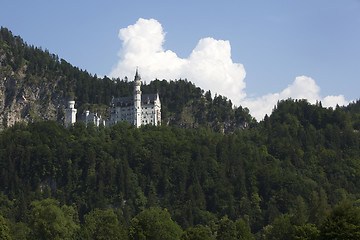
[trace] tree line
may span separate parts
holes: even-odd
[[[312,105],[305,100],[288,100],[279,102],[273,113],[255,126],[246,130],[238,129],[234,133],[222,134],[207,128],[185,129],[174,126],[145,126],[137,128],[127,123],[119,123],[110,128],[104,128],[78,123],[69,128],[52,121],[37,122],[26,125],[18,124],[0,133],[0,164],[1,214],[11,223],[20,223],[34,231],[33,218],[34,202],[39,204],[46,199],[54,199],[56,207],[69,206],[72,210],[65,207],[63,211],[71,212],[71,216],[76,216],[76,226],[83,226],[88,215],[97,209],[103,211],[112,210],[127,236],[132,236],[130,228],[133,219],[144,211],[151,211],[155,208],[166,209],[172,220],[185,231],[204,231],[214,238],[223,229],[227,229],[237,236],[237,229],[249,229],[248,235],[259,239],[279,239],[280,235],[289,240],[297,234],[317,235],[327,234],[326,225],[333,226],[330,218],[340,218],[336,224],[343,223],[357,233],[357,223],[347,223],[346,217],[356,222],[357,216],[349,217],[350,212],[358,213],[360,157],[359,114],[341,108],[325,109],[320,104]],[[221,228],[221,222],[227,226]]]

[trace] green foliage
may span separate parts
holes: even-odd
[[[237,235],[237,239],[242,240],[253,240],[254,238],[253,233],[252,235],[251,230],[249,224],[242,219],[241,218],[237,220],[236,219],[235,226],[236,224]]]
[[[355,101],[350,103],[349,105],[344,108],[346,111],[350,111],[351,112],[360,114],[360,99],[359,99]]]
[[[80,233],[81,239],[91,239],[98,240],[115,239],[113,240],[127,239],[127,234],[122,230],[122,226],[120,225],[116,215],[111,209],[105,210],[95,209],[89,213],[84,216],[84,223],[82,226],[81,235]]]
[[[195,226],[197,227],[192,227],[185,230],[182,234],[180,238],[180,240],[208,240],[212,239],[212,236],[211,231],[209,228],[202,226]]]
[[[294,226],[290,223],[291,216],[284,214],[277,218],[276,218],[272,224],[265,227],[264,230],[264,234],[263,238],[266,240],[282,240],[293,239],[294,230]]]
[[[218,238],[235,230],[232,237],[237,237],[237,218],[242,215],[253,233],[259,233],[267,224],[271,235],[287,234],[288,225],[301,226],[311,223],[318,227],[325,219],[331,206],[346,198],[355,199],[360,198],[360,193],[356,187],[360,178],[360,151],[359,136],[346,121],[353,121],[352,116],[341,117],[345,113],[310,105],[305,102],[290,101],[280,102],[276,110],[257,127],[230,134],[221,134],[205,129],[185,129],[163,126],[145,126],[139,129],[127,123],[120,123],[109,128],[98,128],[80,123],[68,128],[51,121],[33,123],[28,125],[18,124],[0,133],[0,186],[1,190],[0,207],[2,214],[13,222],[22,222],[31,226],[30,202],[50,197],[74,207],[82,221],[86,214],[97,208],[106,209],[110,207],[117,213],[119,223],[124,229],[133,217],[151,207],[166,207],[174,220],[185,229],[198,225],[209,226],[221,216],[229,216],[227,221],[222,222],[222,229],[229,222],[229,231],[219,230]],[[325,125],[315,120],[307,121],[303,116],[305,112],[317,115],[317,119],[327,119]],[[330,121],[329,116],[334,119],[343,118],[346,122]],[[243,223],[238,226],[246,227]]]
[[[349,201],[342,201],[339,205],[335,206],[329,216],[322,224],[320,228],[321,233],[320,234],[321,239],[360,239],[360,208],[356,207]]]
[[[12,239],[29,239],[31,236],[32,231],[31,230],[27,224],[22,222],[17,222],[15,223],[11,223],[9,224],[10,228],[10,233],[12,237]]]
[[[13,239],[11,238],[9,229],[5,220],[3,217],[3,216],[0,215],[0,239],[3,240],[9,240]]]
[[[73,239],[74,236],[79,227],[76,222],[76,213],[73,208],[68,206],[64,205],[60,207],[59,202],[53,199],[44,199],[46,200],[32,202],[32,216],[31,227],[33,231],[32,239]]]
[[[220,220],[216,238],[218,240],[228,240],[237,239],[237,231],[235,223],[226,216]]]
[[[299,240],[315,240],[319,239],[320,232],[314,224],[311,224],[310,223],[300,226],[294,226],[294,239]]]
[[[216,239],[219,240],[229,240],[233,239],[250,240],[254,239],[254,237],[251,232],[249,225],[242,219],[239,219],[235,221],[235,222],[231,220],[226,216],[219,221],[217,234]]]
[[[141,239],[156,240],[172,240],[179,239],[181,232],[182,232],[180,226],[175,222],[173,222],[169,213],[166,209],[164,210],[158,207],[156,208],[153,207],[143,211],[133,218],[130,223],[129,232],[129,238],[137,240]]]

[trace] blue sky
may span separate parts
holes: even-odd
[[[325,97],[343,95],[341,102],[358,99],[360,95],[360,0],[304,0],[282,1],[278,0],[228,1],[121,1],[10,1],[0,0],[0,25],[8,28],[16,35],[20,35],[26,42],[49,50],[74,65],[100,76],[111,75],[118,64],[124,63],[124,54],[128,51],[118,36],[120,30],[136,24],[140,18],[156,20],[166,34],[161,47],[164,52],[169,50],[181,60],[187,60],[194,49],[198,49],[200,40],[209,37],[214,40],[226,40],[231,47],[231,63],[235,74],[240,71],[237,64],[242,64],[247,76],[236,80],[247,85],[239,85],[239,99],[235,103],[249,106],[250,110],[258,104],[273,106],[273,101],[282,97],[305,96],[309,89],[304,89],[298,93],[296,89],[308,85],[318,89],[308,98],[318,98],[325,101]],[[187,72],[183,71],[181,77],[189,79],[206,90],[210,89],[216,93],[216,85],[207,86],[205,82],[197,82],[195,75],[184,76]],[[213,45],[214,49],[227,47],[222,43],[214,41],[208,43]],[[225,95],[229,93],[231,100],[237,94],[224,91],[219,94]],[[270,110],[258,109],[257,118],[261,118],[261,114]],[[144,69],[143,76],[154,77]],[[142,27],[147,28],[157,25],[150,24]],[[334,99],[330,99],[329,106],[334,103]],[[193,59],[190,65],[195,64]],[[203,65],[200,69],[206,69]]]

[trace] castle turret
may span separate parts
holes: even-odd
[[[136,72],[134,80],[134,109],[135,107],[134,115],[135,113],[134,120],[134,125],[137,125],[135,126],[140,127],[142,123],[141,120],[141,93],[142,95],[141,88],[141,78],[139,74],[138,73],[138,69],[136,69]]]
[[[68,100],[68,107],[65,111],[65,126],[68,126],[75,123],[76,121],[76,117],[77,109],[75,109],[75,102],[74,100],[70,100],[69,102]]]
[[[155,115],[155,119],[154,124],[155,126],[160,125],[161,125],[161,104],[159,94],[158,92],[156,95],[156,98],[154,102]]]

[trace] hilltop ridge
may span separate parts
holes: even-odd
[[[60,122],[64,122],[64,109],[66,105],[66,100],[71,97],[76,100],[80,115],[85,110],[97,111],[106,115],[106,111],[113,97],[131,96],[133,88],[132,83],[124,79],[110,79],[106,77],[100,78],[76,67],[47,50],[29,45],[18,36],[13,36],[10,30],[2,27],[0,33],[0,65],[1,69],[0,76],[1,81],[0,88],[0,128],[12,126],[15,122],[32,122],[40,120],[54,120]],[[143,93],[159,92],[162,104],[162,118],[164,124],[190,128],[206,127],[222,132],[233,132],[239,127],[244,128],[255,122],[246,108],[236,107],[226,97],[218,95],[212,96],[210,91],[206,92],[185,79],[173,80],[168,81],[155,79],[148,84],[144,84],[142,88]]]

